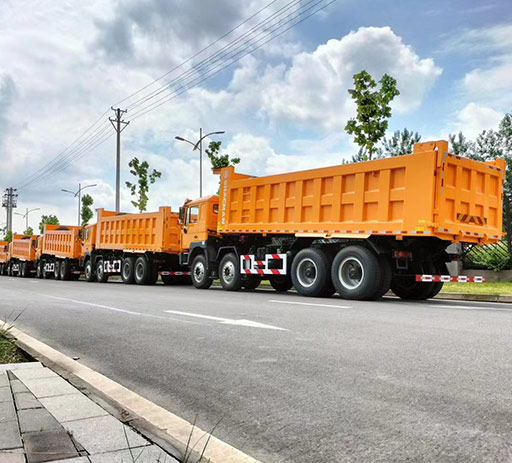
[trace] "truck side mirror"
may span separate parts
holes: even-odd
[[[184,223],[185,213],[185,206],[184,208],[183,206],[179,208],[179,223],[182,224]]]

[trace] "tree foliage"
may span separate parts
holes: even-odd
[[[228,154],[221,155],[219,154],[222,142],[218,141],[212,141],[206,149],[205,151],[207,155],[211,162],[212,168],[213,170],[237,164],[240,162],[240,158],[230,158]]]
[[[7,230],[5,234],[3,239],[1,240],[11,242],[12,240],[13,234],[12,230]]]
[[[82,225],[83,225],[87,224],[94,214],[90,206],[92,206],[94,202],[93,198],[89,194],[85,194],[81,199],[81,217]]]
[[[39,229],[41,234],[43,234],[44,230],[44,226],[45,224],[49,224],[60,225],[58,217],[54,215],[49,214],[51,215],[43,215],[41,216],[41,220],[39,224]]]
[[[154,169],[149,175],[149,165],[147,161],[140,162],[139,158],[135,157],[129,162],[130,173],[136,177],[136,182],[134,183],[126,181],[126,186],[130,189],[131,195],[136,198],[130,202],[141,212],[146,211],[148,200],[149,200],[148,195],[150,185],[155,183],[156,179],[161,177],[161,172]]]
[[[33,235],[34,233],[34,232],[33,228],[29,226],[23,233],[25,235]]]
[[[367,156],[370,161],[374,155],[378,154],[377,144],[383,138],[388,127],[388,120],[391,115],[391,111],[390,102],[400,93],[396,87],[396,80],[385,73],[380,81],[380,88],[376,90],[377,84],[368,72],[364,70],[359,73],[354,75],[354,88],[347,90],[357,105],[357,112],[356,117],[349,120],[344,129],[350,134],[355,136],[355,141],[363,150],[363,156]]]
[[[382,153],[383,155],[392,157],[406,155],[412,153],[414,144],[419,143],[421,139],[421,135],[417,132],[410,131],[405,127],[403,131],[398,130],[388,139],[384,138]]]

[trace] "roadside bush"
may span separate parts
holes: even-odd
[[[509,265],[510,259],[507,252],[506,254],[496,246],[492,246],[485,249],[480,252],[473,255],[471,260],[476,264],[482,265],[488,269],[498,272],[504,269]]]

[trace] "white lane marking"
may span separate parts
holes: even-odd
[[[242,326],[257,328],[269,329],[278,330],[289,331],[286,329],[253,321],[244,319],[231,319],[200,314],[179,311],[169,310],[164,311],[168,313],[180,315],[200,318],[212,320],[217,321],[223,324]]]
[[[488,307],[468,306],[448,305],[426,304],[422,304],[429,306],[427,307],[440,308],[457,309],[461,310],[488,311],[501,311],[508,312],[512,313],[512,307],[509,309],[497,307]]]
[[[269,302],[274,303],[288,304],[299,305],[314,306],[319,307],[338,308],[347,309],[351,308],[350,306],[336,305],[325,304],[315,303],[300,302],[281,300],[269,300]]]
[[[131,315],[168,320],[172,320],[177,321],[184,323],[195,324],[199,324],[191,321],[185,321],[177,318],[165,317],[157,315],[137,312],[124,309],[117,308],[104,305],[87,302],[66,298],[42,294],[43,296],[48,297],[54,299],[90,306],[104,309],[117,312],[125,313]]]

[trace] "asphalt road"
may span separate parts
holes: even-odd
[[[25,310],[15,325],[31,335],[122,384],[180,416],[209,431],[221,420],[213,434],[263,462],[323,463],[356,462],[510,462],[512,458],[512,305],[445,301],[405,302],[389,298],[376,302],[345,301],[337,298],[314,299],[264,290],[230,293],[217,289],[202,291],[189,287],[148,287],[126,286],[119,282],[104,284],[0,277],[0,318]]]

